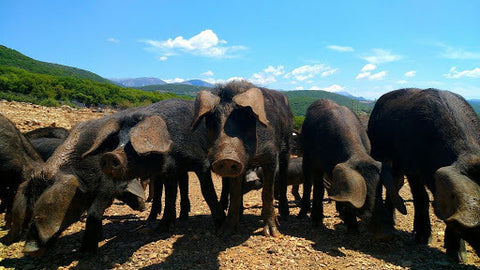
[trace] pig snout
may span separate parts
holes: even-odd
[[[46,249],[45,248],[40,246],[38,242],[35,240],[28,240],[25,244],[24,248],[22,252],[27,255],[31,257],[35,257],[40,256],[44,254]]]
[[[233,158],[223,158],[225,159],[220,159],[213,162],[212,164],[212,168],[215,173],[223,177],[237,177],[243,172],[244,168],[243,164],[237,159]]]
[[[104,154],[101,160],[101,165],[102,171],[106,174],[111,176],[115,178],[121,178],[123,175],[125,171],[127,161],[126,160],[126,155],[121,153],[110,152]]]

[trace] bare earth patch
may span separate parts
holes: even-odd
[[[431,208],[432,234],[432,244],[428,247],[415,245],[413,233],[413,201],[407,185],[401,191],[402,196],[406,201],[408,216],[403,216],[397,213],[396,218],[397,238],[390,242],[375,241],[372,234],[365,230],[357,234],[348,233],[338,217],[333,203],[325,199],[324,206],[326,216],[324,220],[325,228],[312,228],[309,220],[298,220],[294,217],[299,211],[293,197],[289,194],[290,209],[291,215],[288,221],[281,221],[280,230],[284,236],[277,238],[267,238],[262,235],[261,212],[261,191],[252,191],[244,197],[245,211],[235,234],[228,239],[222,239],[216,236],[209,210],[202,196],[198,180],[194,174],[190,174],[190,198],[192,205],[189,221],[178,223],[172,233],[146,233],[138,229],[144,225],[150,209],[150,202],[146,211],[139,213],[116,201],[105,213],[104,223],[104,238],[101,242],[98,254],[88,257],[81,257],[78,251],[85,226],[84,219],[70,226],[62,235],[50,251],[40,258],[29,258],[22,255],[23,242],[7,246],[0,245],[0,269],[262,269],[462,269],[479,269],[480,259],[468,245],[468,264],[456,264],[447,260],[443,246],[445,224],[436,217]],[[50,108],[23,103],[0,101],[0,113],[13,121],[22,132],[40,127],[52,125],[69,128],[80,121],[102,117],[104,113],[93,112],[89,109],[75,110],[67,107],[59,108]],[[4,228],[3,214],[0,214],[0,238],[8,233]],[[221,180],[215,176],[214,180],[218,195],[221,188]]]

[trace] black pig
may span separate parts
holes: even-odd
[[[305,121],[302,126],[301,143],[303,150],[303,170],[305,183],[313,183],[313,204],[311,212],[311,219],[314,225],[321,225],[323,221],[323,203],[325,186],[331,198],[337,201],[337,209],[341,210],[341,215],[350,230],[357,230],[356,216],[368,219],[374,214],[379,214],[387,215],[381,197],[381,193],[377,194],[377,190],[383,182],[389,192],[395,200],[396,206],[401,212],[406,213],[403,201],[398,195],[390,167],[375,160],[370,156],[370,143],[366,131],[355,113],[347,107],[341,106],[328,99],[322,99],[313,103],[307,110]],[[389,228],[377,232],[377,237],[390,238],[393,234],[393,224]],[[303,200],[300,215],[306,215],[310,205],[309,200]],[[309,185],[304,185],[304,194],[310,194]],[[374,225],[383,225],[375,221]],[[379,220],[384,220],[378,215]]]
[[[206,131],[203,127],[191,133],[190,126],[194,112],[194,103],[190,101],[170,99],[135,111],[139,116],[132,115],[129,119],[120,119],[116,125],[105,126],[101,132],[109,135],[98,137],[94,145],[87,153],[96,151],[96,146],[107,144],[116,139],[115,134],[125,134],[117,148],[104,154],[101,162],[103,172],[115,181],[125,178],[129,179],[134,177],[149,178],[154,182],[154,193],[152,209],[148,220],[154,220],[160,211],[161,203],[162,186],[165,185],[165,209],[161,224],[167,229],[172,226],[176,216],[175,206],[177,190],[177,182],[180,187],[181,199],[181,218],[187,218],[190,207],[188,196],[188,171],[195,171],[200,181],[202,192],[211,211],[217,225],[223,222],[225,215],[219,204],[212,182],[210,165],[207,158]]]
[[[292,157],[289,161],[287,176],[287,185],[292,185],[291,193],[294,197],[296,201],[301,201],[302,198],[299,193],[299,185],[304,183],[302,164],[302,157]],[[262,187],[263,177],[263,171],[261,167],[259,169],[253,170],[247,174],[247,182],[243,186],[243,192],[244,194],[252,190],[258,189]],[[278,178],[275,181],[275,189],[274,187],[275,198],[279,198],[280,196],[278,188]],[[254,179],[256,175],[258,179]]]
[[[369,121],[368,132],[372,145],[372,156],[380,161],[391,162],[398,182],[403,185],[403,175],[407,176],[413,196],[415,212],[414,221],[414,230],[416,234],[416,241],[421,244],[429,244],[431,237],[431,226],[429,216],[429,199],[425,186],[429,188],[434,195],[434,208],[437,216],[444,220],[447,225],[445,233],[445,246],[448,254],[457,260],[464,261],[466,253],[463,239],[470,243],[477,253],[480,254],[480,120],[471,107],[461,96],[450,92],[433,89],[401,89],[384,94],[376,103]]]
[[[7,229],[11,227],[12,217],[12,207],[15,194],[20,184],[26,180],[35,167],[40,166],[43,162],[40,156],[35,150],[33,146],[15,126],[12,122],[0,114],[0,201],[0,211],[5,213],[5,221]]]
[[[35,149],[40,155],[45,162],[51,155],[52,155],[56,148],[62,144],[70,132],[67,129],[59,127],[45,127],[43,128],[36,129],[32,131],[24,133],[25,137],[30,141]]]
[[[230,234],[238,223],[240,211],[242,184],[246,168],[259,166],[263,168],[265,177],[262,193],[262,199],[263,203],[262,216],[264,223],[264,235],[271,236],[279,236],[280,234],[277,228],[278,223],[273,204],[273,194],[275,174],[279,171],[280,187],[280,215],[286,218],[288,214],[288,204],[286,196],[286,179],[288,167],[290,138],[293,127],[293,116],[286,96],[276,91],[256,87],[247,81],[234,81],[223,85],[219,85],[212,91],[199,91],[195,103],[195,113],[192,129],[198,128],[202,119],[205,119],[209,144],[209,158],[214,172],[230,181],[230,204],[227,218],[219,233],[225,235]]]
[[[16,228],[9,237],[14,241],[18,239],[27,225],[26,240],[24,252],[33,255],[37,254],[54,241],[64,229],[74,222],[79,220],[83,212],[87,211],[86,229],[82,243],[81,252],[92,252],[96,250],[98,242],[102,234],[102,217],[105,209],[111,205],[115,197],[125,202],[135,210],[143,210],[145,206],[144,201],[144,192],[138,180],[124,179],[120,181],[113,181],[103,176],[100,165],[100,161],[103,153],[114,149],[121,141],[123,134],[118,134],[116,141],[96,146],[96,153],[91,153],[86,158],[85,154],[99,138],[107,135],[102,132],[104,126],[115,124],[117,120],[136,110],[132,109],[99,119],[79,123],[72,129],[70,134],[43,166],[39,167],[22,187],[16,195],[13,212],[16,219]]]

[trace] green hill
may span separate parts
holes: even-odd
[[[108,105],[114,107],[123,108],[150,104],[164,99],[180,97],[171,93],[146,92],[138,89],[124,88],[108,83],[102,83],[86,79],[82,79],[64,76],[47,75],[34,73],[14,67],[0,66],[0,99],[29,102],[49,106],[57,106],[60,104],[66,104],[71,105],[75,102],[82,103],[88,106]]]
[[[306,111],[309,106],[314,102],[319,99],[325,98],[330,99],[339,104],[348,107],[352,109],[357,113],[361,112],[370,113],[374,105],[374,102],[361,101],[330,92],[318,90],[297,90],[295,91],[284,91],[289,101],[294,115],[299,116],[305,116]]]
[[[202,90],[209,89],[208,87],[204,87],[196,86],[185,84],[165,84],[161,85],[151,85],[137,88],[146,91],[168,92],[173,93],[179,95],[183,95],[195,98],[198,92]]]
[[[49,63],[38,61],[26,56],[15,50],[7,48],[7,47],[0,45],[0,66],[6,66],[18,68],[34,73],[61,76],[65,76],[82,79],[88,79],[99,82],[106,83],[111,83],[110,81],[94,73],[84,70],[72,67],[57,64]]]

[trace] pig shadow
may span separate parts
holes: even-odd
[[[65,235],[56,240],[50,247],[43,256],[35,257],[24,256],[20,258],[7,258],[0,261],[0,265],[7,268],[26,269],[55,269],[68,266],[74,262],[78,261],[77,269],[102,269],[111,268],[114,260],[121,263],[127,261],[138,248],[144,245],[162,238],[167,238],[172,235],[168,233],[153,233],[146,237],[139,237],[135,229],[141,226],[146,222],[138,219],[134,214],[121,216],[105,216],[104,218],[111,221],[110,223],[103,225],[103,239],[109,239],[105,244],[99,247],[97,253],[93,254],[82,254],[77,250],[80,248],[84,231],[84,224],[81,231],[74,233]]]
[[[413,233],[405,231],[397,231],[394,239],[390,241],[382,241],[376,240],[373,234],[364,229],[359,232],[348,232],[343,223],[338,224],[332,229],[322,226],[316,227],[312,227],[310,220],[305,219],[299,220],[294,217],[290,217],[289,221],[282,224],[281,230],[284,234],[306,239],[313,242],[312,248],[334,257],[346,257],[345,250],[352,250],[360,252],[395,265],[412,269],[478,269],[474,266],[455,263],[448,259],[445,253],[437,249],[427,246],[416,245]],[[371,265],[370,267],[374,268],[379,266]]]
[[[182,232],[184,235],[175,241],[172,247],[170,254],[166,254],[166,258],[161,263],[149,265],[139,269],[147,270],[160,269],[219,269],[220,265],[218,257],[221,252],[227,250],[228,248],[240,245],[248,240],[261,225],[261,220],[257,215],[245,214],[241,219],[233,235],[224,238],[216,236],[211,227],[205,225],[206,216],[194,216],[190,218],[188,228]],[[258,223],[258,227],[254,225]]]

